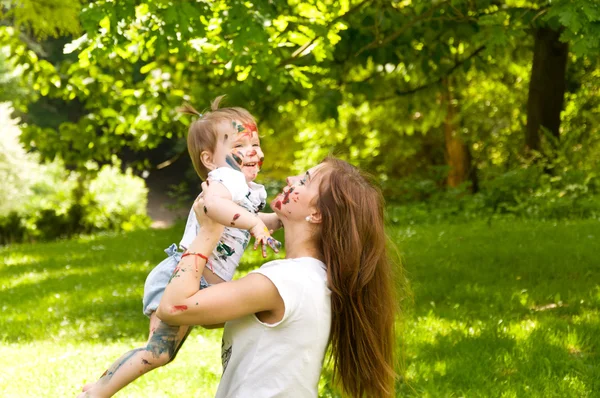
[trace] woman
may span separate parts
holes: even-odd
[[[216,397],[261,397],[265,396],[316,397],[318,393],[318,382],[327,345],[331,341],[334,366],[334,379],[340,382],[342,389],[350,396],[393,397],[395,374],[393,364],[395,306],[391,266],[386,253],[383,214],[383,199],[380,192],[356,168],[341,160],[329,158],[303,175],[288,178],[285,189],[271,204],[285,228],[286,258],[270,262],[239,280],[224,283],[199,291],[198,287],[205,263],[205,254],[212,252],[217,243],[223,227],[210,221],[204,214],[201,200],[194,205],[202,230],[181,261],[166,289],[157,313],[158,317],[169,325],[218,325],[226,322],[223,340],[223,357],[224,371]]]

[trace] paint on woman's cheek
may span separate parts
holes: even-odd
[[[224,137],[224,143],[227,142],[228,138],[228,134],[225,134]]]
[[[294,192],[294,187],[291,187],[284,195],[283,201],[282,202],[284,205],[289,203],[290,199],[289,200],[290,195]]]
[[[207,214],[208,212],[206,206],[203,206],[204,213]]]
[[[236,213],[233,217],[231,224],[233,227],[235,224],[235,222],[240,216],[241,215]]]

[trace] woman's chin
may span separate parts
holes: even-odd
[[[282,203],[282,194],[279,194],[274,198],[270,204],[270,206],[273,210],[275,213],[279,214],[281,209]]]

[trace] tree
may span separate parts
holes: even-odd
[[[48,157],[57,154],[83,166],[89,160],[107,162],[126,148],[137,152],[158,147],[162,142],[182,140],[185,129],[174,109],[186,100],[201,108],[217,95],[226,93],[232,104],[244,104],[260,118],[272,177],[286,173],[295,157],[295,168],[315,160],[333,148],[352,161],[378,173],[382,179],[396,180],[410,174],[426,175],[446,163],[446,175],[434,179],[455,184],[473,179],[477,165],[497,164],[512,157],[513,143],[522,141],[525,120],[516,109],[526,103],[520,92],[511,92],[508,86],[518,84],[521,91],[522,68],[529,66],[534,37],[529,32],[541,25],[555,30],[574,53],[589,54],[597,45],[597,37],[587,37],[596,31],[597,7],[592,0],[585,0],[586,10],[571,15],[569,1],[488,0],[475,2],[465,0],[390,2],[369,0],[344,2],[316,0],[301,3],[281,1],[191,3],[166,0],[125,0],[116,2],[102,0],[86,3],[79,17],[84,34],[64,46],[63,58],[42,62],[21,42],[11,45],[22,52],[16,63],[34,65],[23,77],[35,88],[35,95],[62,101],[82,110],[50,127],[34,121],[24,128],[24,141]],[[471,86],[485,87],[491,97],[495,88],[506,91],[506,98],[483,98]],[[487,112],[493,121],[484,122],[474,108]],[[33,109],[30,98],[19,106],[23,112]],[[449,151],[444,163],[444,148],[454,148],[454,139],[461,151]],[[503,131],[500,135],[495,120],[501,121]]]

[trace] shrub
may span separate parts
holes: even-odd
[[[149,226],[149,220],[146,214],[147,196],[148,192],[143,179],[132,175],[131,170],[122,173],[119,168],[107,165],[102,167],[95,179],[91,181],[82,202],[85,204],[83,222],[90,230],[130,230],[140,227]]]
[[[0,180],[4,181],[0,195],[0,244],[30,240],[47,240],[100,230],[129,230],[148,226],[150,221],[146,214],[147,189],[143,180],[133,175],[129,169],[124,173],[116,166],[104,166],[94,175],[83,175],[77,172],[67,170],[62,162],[57,159],[50,163],[40,164],[36,155],[26,152],[18,141],[20,132],[8,115],[9,108],[0,106],[0,117],[7,126],[0,141]]]

